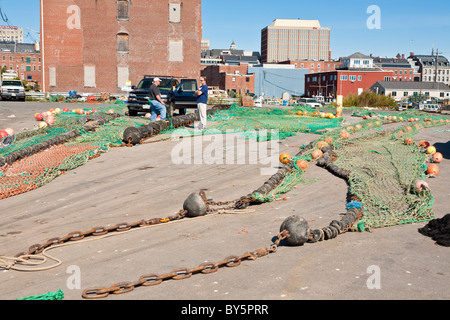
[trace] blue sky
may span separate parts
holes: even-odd
[[[331,44],[332,58],[347,56],[355,52],[393,57],[398,53],[430,54],[433,46],[441,51],[450,58],[450,0],[421,1],[413,0],[408,1],[404,0],[341,0],[322,0],[318,1],[304,0],[229,0],[225,1],[211,0],[202,0],[203,39],[210,39],[211,48],[228,48],[233,40],[239,49],[260,51],[261,29],[269,25],[276,19],[304,19],[319,20],[321,26],[331,28]],[[371,5],[377,5],[380,9],[381,30],[368,30],[366,22],[372,15],[367,13],[367,8]]]
[[[413,0],[408,1],[404,0],[322,0],[318,1],[304,0],[202,0],[203,39],[210,39],[211,48],[228,48],[233,40],[239,49],[260,51],[261,30],[275,19],[317,19],[323,27],[331,27],[331,44],[332,58],[347,56],[357,51],[367,54],[372,53],[377,56],[394,56],[398,53],[430,54],[433,46],[450,59],[450,0],[421,1]],[[39,30],[39,0],[0,0],[3,17],[9,20],[5,23],[0,15],[0,24],[24,27],[25,42],[32,42],[35,34],[26,28]],[[372,14],[367,14],[367,9],[371,4],[380,7],[380,29],[368,29],[366,23]]]

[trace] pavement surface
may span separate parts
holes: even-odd
[[[277,251],[252,261],[246,260],[236,267],[224,267],[211,274],[197,274],[182,280],[168,280],[154,286],[140,286],[125,294],[111,294],[102,300],[416,300],[446,300],[450,298],[450,248],[436,245],[434,241],[418,232],[425,222],[372,230],[373,232],[348,232],[331,240],[295,247],[280,245]],[[60,260],[62,265],[47,270],[27,272],[0,269],[0,299],[8,300],[62,290],[66,300],[83,300],[82,291],[94,287],[107,288],[117,283],[137,280],[143,275],[168,273],[175,269],[196,267],[205,262],[219,262],[232,255],[239,256],[247,252],[270,247],[278,233],[282,222],[291,215],[298,215],[307,220],[311,228],[323,228],[347,210],[347,182],[311,163],[305,174],[311,182],[300,185],[285,195],[286,199],[247,208],[244,212],[213,214],[198,218],[189,218],[125,232],[117,232],[107,237],[97,237],[78,241],[46,251],[49,255]],[[227,163],[173,164],[173,153],[182,141],[160,140],[156,137],[143,144],[132,147],[114,148],[83,166],[67,172],[41,188],[0,201],[0,255],[11,256],[27,250],[32,244],[43,243],[54,237],[62,237],[73,231],[86,231],[99,226],[109,227],[119,223],[168,217],[178,212],[189,194],[203,190],[208,198],[217,201],[235,200],[259,188],[270,176],[261,173],[269,164]],[[415,140],[428,139],[444,156],[438,177],[427,179],[435,199],[433,210],[437,219],[449,213],[450,142],[449,125],[419,130]],[[33,129],[37,124],[33,117],[36,112],[44,111],[59,104],[38,102],[0,102],[0,127],[13,127],[17,132]],[[315,134],[300,134],[270,146],[277,151],[296,154],[299,147],[318,138]],[[345,125],[362,120],[345,112]],[[55,262],[49,259],[42,267],[50,266]]]

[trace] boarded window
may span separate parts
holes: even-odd
[[[129,38],[128,34],[124,33],[120,33],[118,34],[117,35],[117,52],[120,53],[128,53],[129,51]]]
[[[84,86],[87,87],[96,87],[95,76],[95,66],[84,66]]]
[[[174,62],[182,62],[183,60],[183,41],[181,40],[169,40],[169,61]]]
[[[169,6],[169,22],[172,23],[180,23],[181,21],[181,14],[180,9],[181,5],[179,4],[170,3]]]
[[[49,70],[49,84],[51,87],[55,87],[56,85],[56,68],[54,67],[50,67]]]
[[[117,68],[118,76],[117,81],[118,85],[116,85],[120,88],[126,86],[127,82],[129,79],[129,67],[119,67]]]
[[[117,3],[117,20],[128,20],[128,7],[129,5],[128,0],[118,0]]]

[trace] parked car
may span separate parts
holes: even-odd
[[[159,77],[161,81],[159,88],[162,100],[164,101],[167,107],[167,111],[168,115],[173,116],[175,110],[178,109],[180,114],[185,114],[186,108],[197,108],[197,96],[194,94],[198,87],[196,79],[187,79],[170,76],[146,75],[139,83],[137,87],[133,86],[127,101],[128,112],[130,116],[135,116],[139,112],[150,112],[149,90],[154,78]]]
[[[309,106],[313,108],[320,108],[323,106],[317,100],[308,98],[303,98],[299,99],[299,104],[303,106]]]
[[[398,105],[397,110],[399,111],[403,111],[408,110],[409,106],[409,104],[407,103],[400,102],[402,103],[398,103]]]
[[[440,112],[440,108],[438,104],[426,104],[423,109],[424,111],[433,112]]]
[[[22,81],[18,80],[3,80],[1,85],[0,94],[2,100],[9,99],[14,99],[24,101],[26,100],[25,88],[24,87]]]

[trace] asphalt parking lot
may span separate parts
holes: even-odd
[[[450,296],[449,248],[440,246],[417,231],[425,222],[379,229],[369,232],[349,232],[331,240],[295,247],[281,245],[276,252],[232,268],[221,268],[215,273],[194,275],[188,279],[167,281],[155,286],[140,286],[128,293],[106,296],[105,300],[414,300],[448,300]],[[346,211],[348,184],[317,165],[310,165],[305,175],[312,182],[300,185],[285,195],[286,199],[251,207],[239,213],[214,214],[198,218],[189,218],[87,241],[82,241],[50,250],[48,254],[62,261],[58,267],[42,271],[26,272],[0,269],[0,299],[8,300],[62,290],[66,300],[83,300],[82,291],[92,287],[108,287],[117,283],[138,280],[142,275],[163,274],[182,268],[192,268],[206,262],[218,262],[230,256],[269,247],[279,231],[281,223],[290,215],[299,215],[308,221],[311,227],[323,227]],[[261,164],[216,163],[210,164],[173,164],[171,156],[179,141],[165,140],[128,147],[114,148],[75,170],[67,172],[41,188],[0,201],[0,255],[12,256],[34,244],[75,231],[84,231],[96,227],[170,216],[178,212],[189,194],[204,190],[209,200],[226,201],[237,199],[260,187],[269,177],[261,174]],[[450,141],[449,124],[440,127],[422,129],[415,138],[429,140],[444,156],[438,177],[427,180],[435,198],[433,210],[437,219],[449,213]],[[37,124],[32,115],[58,104],[36,102],[0,102],[0,127],[13,127],[17,132],[33,129]],[[315,134],[300,134],[279,142],[279,152],[296,153],[299,147],[318,138]],[[345,124],[361,121],[345,112]]]

